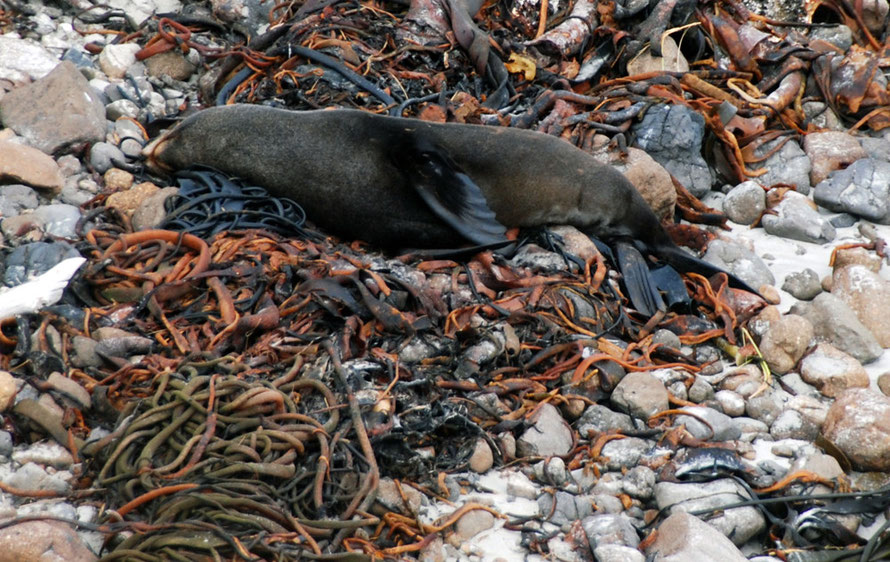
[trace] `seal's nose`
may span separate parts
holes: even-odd
[[[164,133],[144,147],[141,154],[146,163],[146,166],[152,171],[162,173],[171,173],[174,169],[162,163],[162,155],[168,142],[168,134]]]

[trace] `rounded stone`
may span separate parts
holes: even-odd
[[[473,452],[470,457],[469,462],[469,466],[472,471],[479,473],[487,472],[493,466],[493,454],[491,449],[485,439],[479,438],[476,442]]]
[[[13,402],[15,398],[17,391],[16,379],[9,372],[0,370],[0,412],[6,411]]]

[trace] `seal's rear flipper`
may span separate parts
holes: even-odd
[[[651,316],[660,311],[664,311],[666,307],[656,285],[655,280],[650,273],[648,262],[636,247],[630,241],[618,240],[612,243],[617,259],[617,265],[623,276],[629,299],[635,308],[644,315]]]
[[[416,191],[433,212],[467,240],[478,245],[489,245],[505,241],[506,228],[496,218],[481,189],[444,150],[415,135],[412,142],[394,148],[392,156]]]
[[[689,254],[676,246],[664,246],[656,248],[654,253],[658,256],[681,272],[692,272],[700,274],[706,277],[710,277],[718,273],[723,273],[727,275],[729,286],[733,288],[743,290],[751,293],[763,299],[761,294],[739,278],[712,264]]]

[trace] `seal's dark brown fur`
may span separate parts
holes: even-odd
[[[445,151],[479,185],[500,223],[514,228],[567,223],[604,238],[626,235],[648,243],[667,239],[650,208],[622,174],[562,140],[540,133],[501,127],[434,123],[380,116],[353,110],[295,112],[250,105],[235,105],[204,110],[186,120],[150,146],[146,152],[152,165],[171,171],[202,163],[265,187],[274,195],[290,197],[302,205],[312,221],[334,233],[385,246],[448,247],[462,240],[428,209],[390,156],[407,135],[422,135]]]

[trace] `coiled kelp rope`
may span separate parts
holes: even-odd
[[[296,377],[302,364],[299,359],[287,373],[274,381],[249,380],[230,374],[200,374],[193,364],[184,366],[176,373],[164,373],[157,378],[155,395],[140,402],[114,435],[86,446],[83,452],[103,463],[94,485],[108,490],[109,495],[128,502],[108,514],[111,519],[138,520],[137,531],[115,546],[105,560],[216,559],[293,559],[296,554],[322,556],[322,549],[339,533],[378,522],[375,517],[356,517],[355,508],[369,492],[358,484],[367,480],[367,468],[375,464],[362,457],[363,446],[351,443],[345,436],[354,430],[357,420],[347,419],[340,429],[339,405],[332,391],[320,380]]]

